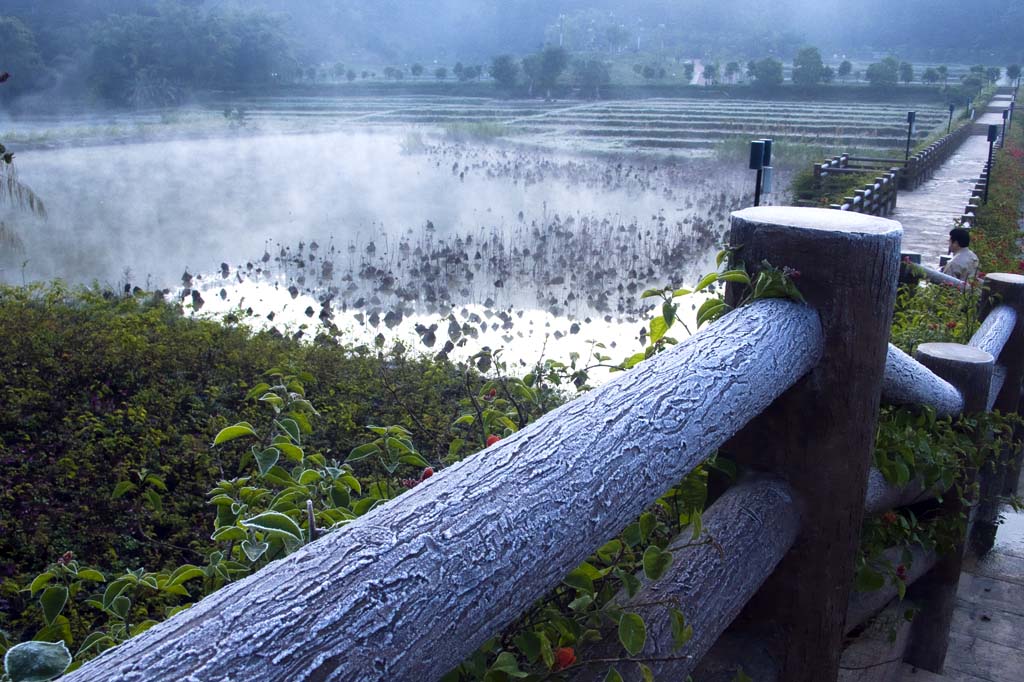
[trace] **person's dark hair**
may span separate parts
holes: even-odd
[[[956,241],[961,248],[968,248],[970,241],[970,235],[968,230],[961,228],[955,228],[949,232],[950,240]]]

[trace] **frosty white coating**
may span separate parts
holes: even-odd
[[[837,211],[832,209],[777,206],[753,207],[733,212],[733,216],[748,222],[768,225],[773,224],[786,227],[827,232],[842,232],[875,235],[902,234],[902,225],[896,221],[848,211]]]
[[[882,401],[890,404],[907,405],[926,405],[934,408],[939,417],[958,415],[963,410],[963,399],[959,391],[948,382],[940,378],[922,364],[893,345],[889,343],[882,389]]]
[[[794,543],[800,526],[800,509],[794,492],[785,482],[769,479],[755,479],[739,483],[728,491],[706,511],[703,517],[704,531],[716,544],[686,547],[694,541],[688,529],[669,546],[675,557],[667,572],[657,581],[643,580],[643,587],[629,600],[621,593],[616,600],[627,611],[637,613],[644,618],[647,631],[646,645],[637,656],[668,659],[657,666],[658,675],[666,679],[685,680]],[[681,648],[674,648],[670,614],[665,604],[676,602],[693,629],[693,637]],[[587,649],[587,659],[621,656],[617,638],[607,638]],[[579,681],[603,678],[605,671],[583,668],[567,679]],[[632,679],[632,671],[622,669],[623,678]]]
[[[1011,335],[1016,324],[1017,316],[1013,308],[1008,305],[998,305],[986,317],[967,345],[990,353],[993,357],[998,358]]]
[[[1006,379],[1007,373],[1007,369],[1005,365],[997,364],[993,367],[991,383],[986,405],[987,412],[992,410]]]
[[[809,307],[776,298],[739,309],[669,351],[654,357],[618,379],[548,414],[520,432],[430,478],[415,489],[249,577],[217,591],[188,610],[111,650],[65,678],[68,682],[260,680],[265,681],[438,679],[555,585],[596,548],[614,536],[653,501],[818,363],[824,338],[817,313]]]

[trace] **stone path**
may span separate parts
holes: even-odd
[[[985,136],[971,135],[961,146],[936,172],[934,176],[915,191],[900,191],[897,200],[897,209],[891,217],[901,222],[904,228],[902,250],[921,253],[923,265],[937,266],[939,256],[946,254],[949,232],[954,226],[954,220],[962,214],[987,159],[988,145]]]
[[[994,549],[981,559],[967,560],[960,580],[957,603],[943,675],[936,675],[904,664],[897,682],[1024,682],[1024,513],[1017,513],[1007,506],[1001,510],[1006,520],[999,528]]]
[[[997,94],[986,109],[974,122],[974,134],[966,140],[957,152],[947,160],[931,179],[913,192],[899,192],[896,211],[891,217],[902,222],[904,229],[902,250],[922,254],[922,264],[937,267],[939,256],[946,254],[949,230],[953,228],[955,219],[961,216],[987,160],[988,150],[986,131],[989,124],[1002,124],[1002,111],[1010,106],[1011,96],[1007,94]],[[1024,672],[1019,679],[1024,680]]]

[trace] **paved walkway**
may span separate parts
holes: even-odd
[[[984,126],[991,124],[1002,124],[1002,111],[1010,106],[1011,96],[1007,94],[996,94],[984,112],[975,119],[975,134],[968,138],[956,153],[947,160],[931,179],[916,190],[900,192],[897,199],[897,209],[891,217],[902,222],[904,229],[902,250],[921,253],[923,264],[937,267],[939,256],[946,254],[949,230],[953,228],[955,219],[961,216],[987,160],[988,146]]]
[[[937,266],[939,256],[946,254],[949,232],[954,226],[954,220],[961,216],[987,160],[988,143],[984,135],[973,135],[965,140],[961,146],[936,172],[933,177],[914,191],[900,191],[897,198],[897,209],[891,217],[903,223],[904,233],[901,250],[920,253],[924,265]]]
[[[994,549],[982,559],[967,560],[959,585],[958,598],[943,675],[936,675],[904,665],[898,682],[1022,682],[1024,678],[1024,513],[1015,512],[1007,506],[1001,510],[1006,520],[999,528]]]

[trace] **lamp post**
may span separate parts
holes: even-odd
[[[755,182],[754,206],[759,206],[762,193],[772,193],[772,169],[771,165],[772,139],[763,139],[761,140],[752,140],[750,149],[749,168],[757,171]]]
[[[757,171],[755,183],[754,204],[755,207],[760,205],[761,188],[763,172],[764,144],[764,140],[753,140],[750,147],[749,168]]]
[[[983,197],[983,202],[987,204],[990,184],[993,170],[992,165],[993,147],[999,133],[999,127],[995,124],[989,124],[987,138],[989,143],[988,160],[986,167],[987,172]]]
[[[906,146],[906,151],[905,160],[909,160],[911,142],[916,115],[916,111],[910,111],[907,115],[908,130]]]
[[[1001,147],[1005,146],[1005,138],[1007,129],[1007,125],[1009,114],[1009,109],[1005,109],[1002,113],[1002,117],[1003,121],[1002,126],[1002,138],[1000,144]]]
[[[947,134],[951,133],[951,128],[952,120],[955,108],[955,105],[951,103],[949,106],[949,118],[947,128]]]

